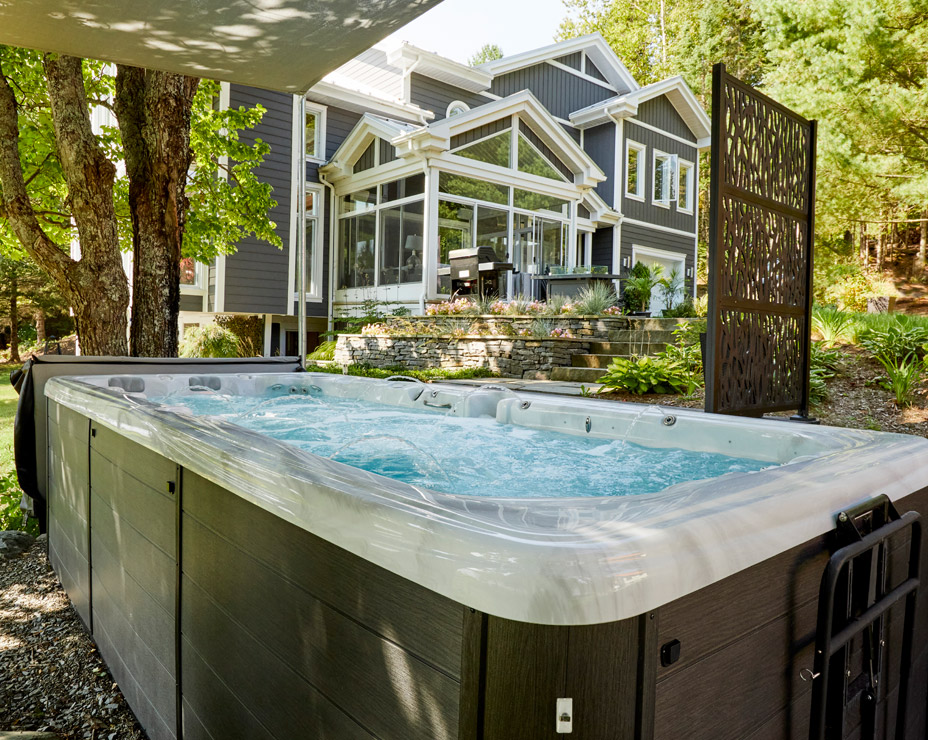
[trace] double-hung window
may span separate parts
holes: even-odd
[[[674,181],[675,171],[675,156],[656,150],[653,156],[653,191],[652,200],[653,204],[668,209],[675,194],[675,185]]]
[[[684,213],[692,214],[694,210],[695,194],[694,190],[695,184],[695,168],[693,163],[683,160],[679,161],[678,177],[677,210]]]
[[[625,194],[627,198],[644,201],[645,197],[645,158],[646,146],[628,139],[626,143],[625,172]]]
[[[317,300],[322,298],[322,251],[321,247],[322,231],[321,217],[323,208],[324,193],[321,187],[315,183],[306,183],[306,200],[303,227],[305,231],[305,278],[304,287],[307,300]],[[293,297],[298,300],[298,281],[295,269],[294,273]]]
[[[306,148],[305,154],[308,160],[320,162],[325,161],[325,115],[326,111],[324,107],[307,103],[306,108],[305,128],[306,134]]]

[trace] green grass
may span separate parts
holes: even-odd
[[[18,369],[22,365],[10,364],[2,364],[0,368],[0,477],[5,477],[14,471],[13,441],[13,427],[18,399],[18,395],[11,385],[9,375],[12,370]]]

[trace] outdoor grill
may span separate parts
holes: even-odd
[[[439,276],[450,276],[451,292],[458,295],[500,295],[500,281],[503,273],[513,269],[512,263],[498,261],[498,256],[492,247],[480,246],[476,248],[451,250],[449,254],[450,267],[439,269]]]

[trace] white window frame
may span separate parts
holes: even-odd
[[[694,207],[695,163],[680,158],[678,161],[677,184],[677,211],[683,213],[692,215],[694,211]],[[685,179],[686,197],[687,203],[681,203],[679,199],[679,194],[680,184]]]
[[[625,173],[624,182],[624,194],[626,198],[644,203],[646,199],[646,171],[643,171],[642,164],[645,159],[647,147],[648,146],[626,138],[624,168]],[[636,190],[633,192],[629,190],[629,156],[632,151],[636,151],[638,158],[638,163],[637,170],[638,178]]]
[[[298,228],[306,228],[305,220],[314,219],[317,225],[314,231],[314,245],[307,244],[307,264],[312,266],[312,279],[306,291],[304,301],[309,302],[322,302],[323,278],[323,238],[325,211],[325,188],[319,183],[306,182],[306,193],[313,193],[315,215],[306,214],[302,224],[297,216]],[[291,273],[292,281],[290,293],[292,301],[299,301],[297,286],[298,278],[296,270],[296,255],[295,250],[291,250],[291,261],[293,268]]]
[[[209,265],[196,261],[195,264],[195,284],[189,284],[180,283],[180,293],[183,295],[195,295],[200,296],[205,294],[207,290],[208,273]]]
[[[306,105],[306,114],[312,113],[317,116],[317,123],[315,131],[316,138],[314,142],[314,148],[317,154],[312,156],[306,154],[305,158],[307,162],[322,163],[326,161],[325,155],[326,139],[326,129],[327,107],[307,100]],[[305,128],[305,119],[302,124]]]
[[[454,115],[467,112],[470,110],[470,106],[463,101],[459,100],[454,100],[446,107],[446,118],[450,118]],[[453,113],[457,109],[458,113]]]
[[[673,188],[672,183],[668,181],[665,183],[667,196],[666,200],[659,200],[654,198],[654,190],[657,180],[656,176],[658,167],[658,158],[666,158],[668,163],[672,163],[673,159],[673,154],[654,149],[652,156],[652,164],[651,173],[652,175],[650,193],[653,206],[670,209],[673,195]],[[673,170],[668,167],[670,177],[673,178],[674,174]]]

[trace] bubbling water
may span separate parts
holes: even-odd
[[[320,395],[280,395],[269,398],[204,394],[175,394],[152,402],[187,407],[194,415],[221,418],[317,455],[414,485],[454,494],[518,498],[633,495],[659,491],[675,483],[716,477],[722,474],[757,471],[770,464],[753,460],[672,448],[651,449],[623,439],[609,440],[532,429],[499,423],[489,418],[469,418]]]

